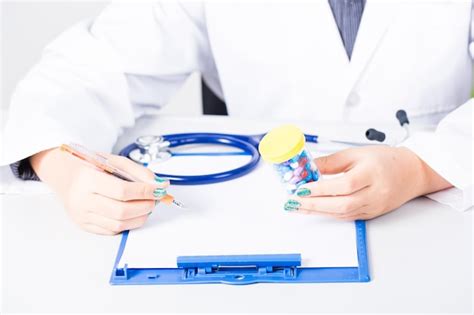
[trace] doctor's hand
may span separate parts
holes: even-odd
[[[370,219],[381,215],[397,208],[406,202],[416,197],[447,188],[453,186],[435,172],[414,153],[405,147],[372,146],[347,149],[331,155],[315,159],[317,165],[322,174],[343,174],[303,185],[298,190],[285,205],[285,209],[299,213],[324,215],[345,220]]]
[[[72,219],[84,230],[98,234],[111,235],[119,233],[125,230],[134,229],[143,225],[159,199],[166,195],[166,188],[170,182],[155,177],[151,171],[123,157],[111,155],[106,155],[112,164],[143,180],[143,183],[125,181],[92,167],[75,157],[56,148],[38,153],[30,158],[32,167],[40,179],[53,189],[59,196]],[[155,184],[145,183],[146,182],[155,182]]]

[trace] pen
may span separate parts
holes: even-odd
[[[79,144],[72,143],[70,144],[62,144],[60,148],[63,151],[67,152],[76,157],[98,168],[103,171],[123,180],[131,182],[143,182],[137,178],[133,175],[110,164],[107,158],[101,155],[90,150]],[[180,202],[174,199],[175,198],[171,195],[168,194],[161,199],[159,201],[164,203],[168,205],[173,204],[180,208],[184,208],[184,205]]]

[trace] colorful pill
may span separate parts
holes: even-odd
[[[290,163],[294,163],[299,161],[300,158],[299,155],[296,155],[296,156],[292,158],[288,161],[290,161]]]
[[[286,161],[280,164],[281,166],[285,167],[289,167],[289,166],[291,162],[289,161],[290,160]]]
[[[279,168],[276,170],[282,174],[285,174],[290,171],[291,171],[291,168],[287,166],[284,166]]]
[[[304,170],[304,168],[303,167],[299,167],[295,169],[293,173],[294,175],[299,176]]]
[[[294,169],[298,168],[299,167],[299,163],[297,162],[292,162],[290,165],[291,168]]]
[[[289,183],[294,184],[295,184],[301,180],[301,177],[297,176],[294,176],[289,182]]]
[[[286,172],[283,176],[283,179],[286,183],[286,181],[290,181],[290,180],[293,176],[293,172],[291,171]]]
[[[305,169],[304,168],[300,175],[301,177],[306,179],[308,176],[308,171]]]
[[[299,162],[300,166],[306,166],[308,161],[309,160],[305,157],[301,158]]]

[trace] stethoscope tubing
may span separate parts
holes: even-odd
[[[186,145],[199,144],[216,144],[234,147],[242,150],[241,156],[244,154],[250,156],[250,161],[246,164],[237,168],[227,171],[203,175],[177,175],[161,173],[154,173],[158,176],[169,179],[171,184],[178,185],[199,185],[216,183],[231,180],[245,175],[252,171],[257,166],[260,159],[260,155],[258,151],[258,145],[259,141],[263,135],[250,136],[215,133],[180,133],[176,134],[163,135],[163,140],[169,142],[169,148]],[[131,151],[139,148],[134,142],[120,151],[120,155],[128,157]],[[212,154],[194,153],[193,156],[202,155],[236,155],[236,152],[230,152],[230,154],[222,153]],[[185,153],[183,154],[178,153],[174,156],[185,155],[190,155]]]

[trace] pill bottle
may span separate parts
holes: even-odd
[[[309,182],[316,181],[320,178],[320,173],[312,158],[310,153],[305,146],[305,137],[303,133],[298,127],[291,125],[284,125],[273,129],[264,136],[260,142],[259,147],[259,151],[263,160],[272,164],[289,194],[294,194],[299,187],[304,184]]]

